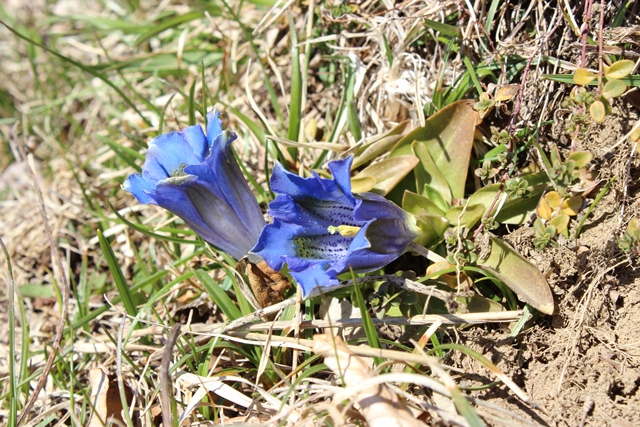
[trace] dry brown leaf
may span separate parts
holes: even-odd
[[[496,93],[495,100],[499,102],[506,101],[510,100],[517,95],[520,89],[520,84],[507,84],[507,85],[500,87]]]
[[[255,264],[247,261],[247,275],[249,279],[252,290],[262,308],[270,306],[280,302],[284,300],[284,296],[287,290],[291,288],[291,284],[286,277],[270,268],[263,259],[259,263]]]
[[[88,427],[100,427],[112,425],[126,425],[122,413],[123,408],[119,393],[117,381],[114,379],[110,379],[106,371],[102,368],[94,368],[89,372],[91,389],[91,401],[94,409]],[[130,402],[133,395],[131,390],[125,386],[125,394]]]
[[[354,399],[370,427],[421,427],[426,426],[422,421],[418,420],[393,391],[383,383],[359,389],[355,395]],[[371,369],[363,359],[355,355],[346,347],[341,339],[328,334],[313,336],[314,345],[312,351],[324,357],[324,362],[337,376],[343,380],[345,387],[357,387],[374,375]]]

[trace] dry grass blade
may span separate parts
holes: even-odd
[[[354,399],[370,427],[419,427],[426,426],[422,421],[418,420],[415,416],[393,391],[384,384],[361,386],[374,375],[371,369],[364,360],[353,354],[344,344],[340,338],[329,335],[314,335],[312,351],[324,357],[325,364],[341,379],[347,389],[351,387],[357,387]],[[337,399],[339,404],[341,399]]]
[[[173,389],[169,372],[173,349],[180,335],[180,325],[176,324],[171,329],[167,338],[166,347],[168,350],[163,356],[159,374],[160,382],[162,409],[163,426],[173,426],[172,395],[172,391]]]
[[[23,159],[25,159],[29,165],[28,170],[38,201],[38,208],[49,243],[52,260],[54,261],[54,274],[58,282],[62,288],[62,300],[63,304],[60,316],[60,320],[57,326],[55,335],[52,341],[52,346],[54,351],[50,351],[43,372],[16,422],[19,427],[25,420],[25,416],[29,413],[36,400],[39,398],[40,392],[43,388],[53,365],[54,361],[60,350],[60,344],[62,340],[64,328],[67,319],[68,307],[70,292],[69,285],[56,243],[49,225],[48,218],[42,192],[35,173],[35,165],[31,153],[27,157],[21,144],[16,145]]]
[[[399,316],[380,319],[372,319],[375,325],[425,325],[429,324],[442,325],[453,325],[499,323],[510,323],[519,321],[523,315],[523,310],[481,313],[435,314],[416,315],[408,318]],[[212,337],[219,332],[235,330],[256,331],[283,330],[291,327],[291,321],[274,321],[250,324],[246,324],[242,327],[221,329],[226,327],[227,323],[199,324],[182,325],[182,332],[197,334],[210,333]],[[304,320],[300,322],[300,329],[333,328],[339,328],[347,326],[362,326],[362,320],[357,318],[338,318],[340,319],[324,320],[319,319],[311,320]],[[168,327],[160,326],[152,326],[152,327],[131,331],[129,336],[133,338],[154,335],[163,335]],[[134,344],[130,344],[132,350],[146,350],[155,349],[155,347]],[[79,343],[78,347],[88,349],[89,344]],[[107,341],[106,337],[96,339]]]

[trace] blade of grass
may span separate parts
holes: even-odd
[[[105,142],[119,158],[120,158],[128,165],[135,169],[139,173],[142,171],[141,167],[137,164],[136,160],[144,160],[144,156],[137,152],[137,151],[127,147],[125,147],[105,137],[98,135],[98,139]]]
[[[15,330],[15,285],[10,255],[2,239],[0,237],[0,244],[4,253],[9,277],[7,283],[8,287],[7,291],[9,308],[9,352],[10,356],[9,365],[9,384],[11,408],[10,418],[13,419],[13,424],[15,424],[15,420],[17,416],[17,409],[15,406],[19,399],[19,390],[17,385],[14,361],[19,360],[15,351],[15,339],[16,335]]]
[[[451,25],[440,22],[425,18],[423,22],[425,26],[434,30],[450,38],[461,37],[461,31],[458,26]]]
[[[353,135],[356,142],[360,141],[362,139],[362,135],[360,123],[358,119],[357,109],[354,101],[353,100],[348,103],[348,119],[349,129]]]
[[[202,110],[204,113],[204,128],[207,129],[208,121],[207,115],[208,111],[207,96],[207,88],[205,74],[205,66],[204,61],[201,61],[201,71],[202,95]]]
[[[356,281],[356,275],[351,268],[351,274],[354,285],[353,287],[354,291],[355,301],[360,311],[362,320],[362,324],[370,347],[375,348],[381,348],[380,342],[377,331],[372,321],[364,301],[362,293]],[[374,358],[376,365],[379,365],[385,361],[380,358]]]
[[[138,47],[153,37],[166,30],[194,20],[205,18],[204,12],[196,11],[192,11],[169,18],[161,22],[150,24],[150,30],[140,35],[135,42],[135,46]],[[217,14],[212,10],[208,11],[213,15],[218,15],[222,12],[219,9]]]
[[[129,105],[148,126],[152,126],[152,123],[140,112],[136,106],[122,90],[118,86],[103,75],[82,64],[67,57],[41,44],[20,33],[4,22],[0,21],[7,29],[19,38],[50,53],[55,56],[68,63],[98,78],[114,90],[123,100],[128,105]]]
[[[468,57],[464,55],[463,60],[463,61],[466,67],[470,77],[479,95],[483,93],[483,89],[479,81],[478,76],[476,73],[475,68]]]
[[[493,27],[495,14],[499,5],[500,5],[500,0],[492,0],[488,11],[486,16],[486,20],[485,27],[487,31],[487,33],[491,33],[491,31]]]
[[[134,318],[138,316],[138,311],[129,287],[111,246],[105,238],[100,230],[98,230],[97,234],[102,252],[105,257],[113,278],[126,311],[130,316]]]
[[[270,97],[272,106],[281,126],[284,121],[280,107],[278,100],[279,99],[273,86],[270,81],[270,77],[265,64],[266,61],[261,60],[260,51],[253,39],[252,33],[240,19],[235,10],[230,6],[226,0],[222,0],[222,3],[227,11],[227,12],[231,14],[233,20],[237,22],[241,29],[245,38],[249,43],[260,66],[263,72],[264,82]]]
[[[573,74],[542,74],[541,77],[552,81],[574,85]],[[623,82],[628,86],[640,86],[640,75],[636,74],[634,75],[630,75],[619,80]],[[597,86],[599,81],[595,80],[589,83],[589,86]]]
[[[469,402],[466,397],[457,386],[456,388],[450,389],[451,398],[459,414],[464,417],[467,422],[468,422],[470,427],[485,427],[486,425],[478,415]]]
[[[212,299],[220,308],[230,321],[242,317],[242,314],[240,310],[234,303],[226,292],[220,287],[216,281],[209,276],[206,271],[199,269],[194,271],[194,273]]]
[[[195,110],[196,112],[195,104],[196,106],[195,99],[195,91],[197,80],[194,80],[190,88],[189,93],[188,103],[189,121],[189,125],[192,126],[196,124],[196,117]]]
[[[106,200],[107,203],[112,212],[116,215],[118,219],[129,227],[143,234],[161,241],[167,241],[175,243],[184,244],[192,244],[196,245],[200,243],[198,240],[191,240],[157,234],[148,230],[148,229],[144,227],[131,222],[121,215],[111,204],[109,200]]]
[[[291,39],[291,59],[292,63],[291,74],[291,86],[289,114],[288,139],[294,141],[298,141],[300,133],[301,112],[302,102],[302,80],[300,66],[299,50],[294,18],[289,17],[289,31]],[[294,160],[297,156],[297,149],[292,148],[288,149]]]
[[[601,190],[596,196],[594,200],[589,207],[582,218],[578,226],[574,235],[576,239],[580,236],[581,231],[584,224],[591,214],[596,205],[597,205],[606,194],[609,190],[611,186],[616,179],[616,176],[613,176],[608,182]]]

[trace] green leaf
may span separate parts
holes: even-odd
[[[151,38],[170,28],[178,26],[183,23],[189,22],[195,20],[204,18],[205,16],[203,12],[193,11],[183,14],[182,14],[169,18],[150,26],[150,30],[139,36],[135,43],[136,46],[139,46]]]
[[[99,244],[107,262],[110,271],[112,275],[119,294],[121,298],[126,311],[130,316],[135,317],[138,315],[138,310],[136,304],[135,304],[128,284],[126,280],[109,242],[104,237],[100,229],[97,233]],[[140,323],[136,323],[138,328],[141,324]]]
[[[53,291],[51,285],[36,283],[29,283],[24,285],[17,287],[18,292],[22,297],[33,298],[39,298],[48,299],[53,297]]]
[[[626,92],[627,88],[626,84],[620,80],[609,80],[604,86],[603,91],[601,95],[607,98],[615,98],[620,96]]]
[[[226,292],[218,284],[215,280],[208,275],[206,271],[198,269],[200,270],[195,270],[195,274],[205,289],[212,299],[220,308],[230,321],[242,317],[242,314],[240,310],[234,303]]]
[[[455,300],[465,305],[468,312],[475,313],[498,312],[504,311],[505,309],[503,305],[495,301],[480,295],[476,294],[469,297],[457,297]]]
[[[385,195],[391,191],[406,175],[414,169],[420,160],[414,156],[399,156],[386,159],[373,164],[362,171],[354,177],[355,179],[368,178],[374,178],[376,182],[371,191],[381,195]]]
[[[439,215],[433,215],[422,213],[415,216],[416,224],[420,230],[419,236],[416,240],[416,243],[426,247],[431,247],[437,244],[444,240],[444,233],[449,226],[449,224],[443,216]]]
[[[352,269],[351,271],[351,276],[354,284],[353,287],[355,300],[360,312],[362,320],[362,326],[365,332],[369,346],[372,348],[381,348],[380,340],[376,329],[371,318],[362,294],[360,287],[356,282],[356,276]],[[376,357],[374,360],[377,366],[385,361],[381,358]]]
[[[458,206],[453,208],[446,213],[446,218],[451,225],[455,227],[459,225],[470,229],[481,219],[486,209],[484,205],[480,204],[473,204],[475,205],[468,204],[465,209],[463,206]]]
[[[549,182],[548,177],[543,171],[538,173],[521,176],[529,183],[527,197],[520,197],[513,199],[507,199],[495,219],[500,223],[513,224],[521,224],[528,220],[529,216],[536,208],[539,198],[547,187]],[[499,194],[500,188],[500,184],[493,184],[477,191],[469,197],[469,204],[483,204],[487,210],[493,204],[495,197]],[[505,197],[503,192],[500,197]]]
[[[490,274],[498,278],[507,286],[516,293],[519,298],[543,313],[552,315],[555,307],[553,296],[544,275],[532,264],[505,242],[496,237],[490,237],[491,252],[487,258],[479,261],[478,266]]]
[[[564,213],[560,213],[554,217],[549,223],[549,226],[551,226],[555,227],[557,235],[558,234],[562,234],[569,224],[570,216]]]
[[[376,184],[377,180],[373,177],[369,176],[364,176],[360,177],[351,177],[351,189],[353,193],[357,193],[368,192],[372,190]]]
[[[461,35],[461,31],[459,27],[443,23],[429,19],[425,18],[424,21],[424,25],[429,28],[441,33],[441,34],[451,38],[460,37]]]
[[[353,161],[352,169],[356,169],[368,162],[383,154],[386,154],[403,136],[410,122],[409,120],[405,120],[388,132],[378,137],[372,141],[361,147],[356,152],[357,154]]]
[[[438,193],[446,203],[446,206],[450,206],[452,201],[452,196],[449,184],[432,158],[430,153],[425,144],[415,141],[412,145],[413,152],[420,161],[420,166],[415,169],[416,185],[416,189],[423,189],[427,185]]]
[[[300,67],[299,51],[298,42],[296,34],[296,29],[293,20],[291,20],[289,33],[291,37],[291,80],[289,118],[288,134],[288,139],[298,142],[300,130],[301,116],[302,100],[303,96],[302,91],[302,77]],[[295,154],[296,149],[292,149],[292,155]]]
[[[542,77],[546,79],[562,83],[570,84],[574,84],[573,74],[543,74]],[[617,80],[623,81],[627,86],[640,86],[640,75],[631,75]],[[595,80],[588,84],[591,86],[595,86],[599,83]]]
[[[442,109],[427,120],[424,127],[419,127],[400,140],[389,155],[393,157],[413,154],[412,144],[417,141],[425,145],[437,167],[448,183],[453,198],[463,198],[465,183],[469,167],[474,135],[478,114],[473,108],[474,102],[469,100],[462,100],[454,103]]]
[[[457,386],[450,390],[451,394],[451,398],[458,412],[467,422],[470,427],[485,427],[486,425],[478,415],[473,408],[467,399],[467,398],[460,390]]]
[[[424,184],[421,194],[425,197],[433,201],[443,212],[447,212],[451,207],[450,202],[443,197],[440,192],[439,192],[428,184]]]
[[[573,76],[573,80],[575,84],[582,85],[587,85],[596,79],[597,76],[593,73],[583,68],[577,68]]]
[[[593,156],[590,152],[586,151],[577,151],[572,153],[566,160],[571,160],[575,162],[575,167],[579,169],[584,167],[592,161]]]
[[[418,215],[422,213],[428,213],[426,214],[445,216],[445,211],[441,209],[430,199],[421,195],[406,190],[403,195],[402,204],[402,208],[407,212],[414,215]]]
[[[593,120],[597,123],[602,123],[606,116],[606,112],[604,103],[600,100],[595,100],[589,108],[589,112]]]
[[[614,62],[605,72],[604,75],[608,80],[613,79],[621,79],[626,77],[630,75],[633,70],[635,66],[635,62],[631,60],[625,59]]]

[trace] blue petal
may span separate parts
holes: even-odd
[[[407,245],[393,251],[382,253],[372,249],[371,241],[368,237],[372,222],[363,227],[353,240],[348,255],[339,261],[335,263],[327,273],[338,275],[352,269],[356,272],[364,273],[376,270],[381,268],[401,255]],[[386,236],[382,236],[386,244]],[[393,229],[388,231],[392,233]]]
[[[302,260],[285,258],[289,267],[291,276],[298,282],[303,292],[303,296],[308,295],[310,291],[317,287],[331,286],[339,283],[335,275],[327,274],[330,272],[326,269],[327,263],[312,263]],[[295,271],[291,269],[291,265],[295,267]]]
[[[136,173],[129,176],[125,181],[122,186],[123,189],[131,193],[140,203],[145,204],[156,204],[154,200],[148,194],[154,190],[154,185],[148,181],[144,179],[141,175]]]
[[[296,249],[293,242],[294,237],[303,230],[303,227],[288,224],[276,219],[273,223],[269,224],[263,229],[255,246],[251,252],[260,255],[272,269],[278,271],[283,268],[286,256],[296,256]]]
[[[153,195],[157,204],[179,216],[203,239],[237,259],[242,258],[254,245],[257,234],[252,235],[246,231],[244,224],[240,221],[232,207],[213,196],[209,190],[201,182],[196,181],[177,186],[167,182],[159,183]]]
[[[351,195],[346,193],[337,185],[335,180],[322,178],[314,172],[312,178],[303,178],[285,170],[281,164],[277,163],[273,170],[270,182],[272,191],[278,194],[286,194],[295,200],[310,198],[329,201],[335,201],[345,203],[356,204]]]
[[[202,164],[189,166],[184,169],[185,173],[197,176],[199,184],[205,187],[218,198],[233,209],[237,217],[244,226],[242,227],[251,237],[253,241],[247,250],[251,249],[265,224],[264,217],[255,197],[249,187],[231,150],[231,143],[238,136],[232,132],[226,131],[216,137],[211,148],[211,153]]]
[[[309,178],[305,179],[287,171],[285,169],[280,163],[276,163],[271,175],[270,182],[271,190],[277,194],[286,194],[293,198],[305,197],[322,192],[323,188],[318,180]]]
[[[289,195],[279,195],[269,204],[269,215],[276,218],[296,224],[308,226],[315,225],[320,225],[326,228],[331,225],[335,226],[344,225],[361,226],[362,222],[354,221],[353,216],[354,206],[336,201],[328,201],[307,197],[294,200]]]
[[[406,212],[392,202],[377,194],[373,193],[361,193],[356,196],[357,200],[354,216],[357,220],[366,221],[373,219],[394,219],[403,218],[407,220],[412,216]]]
[[[351,179],[350,174],[353,157],[352,155],[344,159],[329,162],[328,166],[334,178],[336,186],[347,196],[352,203],[355,203],[351,190]]]
[[[142,174],[143,178],[155,184],[157,182],[181,173],[185,166],[190,165],[197,164],[203,161],[208,148],[205,136],[200,125],[195,125],[187,128],[179,132],[173,132],[161,135],[153,140],[150,144]]]
[[[208,146],[211,147],[216,137],[222,133],[222,122],[219,117],[219,112],[214,110],[207,114],[207,136]]]

